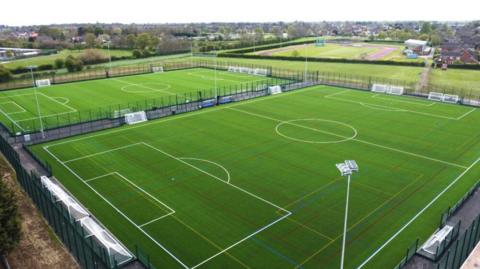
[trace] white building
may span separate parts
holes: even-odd
[[[427,47],[427,41],[418,40],[412,39],[410,39],[405,41],[405,46],[409,49],[418,53],[422,53]]]

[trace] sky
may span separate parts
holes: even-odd
[[[0,5],[0,25],[28,25],[74,23],[112,23],[116,22],[125,23],[178,23],[201,22],[246,22],[307,21],[311,22],[324,21],[384,21],[407,20],[425,20],[448,21],[480,20],[479,10],[480,6],[480,0],[455,0],[454,2],[425,0],[404,0],[400,1],[384,0],[315,0],[276,1],[266,0],[242,0],[238,1],[226,0],[166,0],[162,1],[142,0],[127,1],[123,0],[84,0],[80,1],[58,0],[23,0],[19,2],[7,0]]]

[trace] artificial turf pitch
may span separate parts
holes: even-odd
[[[352,177],[346,257],[346,268],[391,268],[402,259],[406,249],[418,237],[424,241],[439,225],[440,214],[459,199],[478,180],[480,148],[480,112],[475,108],[438,103],[411,97],[390,96],[332,87],[318,86],[273,96],[203,110],[144,123],[32,146],[34,152],[53,166],[54,176],[127,246],[132,249],[138,244],[146,251],[156,268],[339,268],[345,201],[346,183],[334,165],[346,159],[356,159],[361,171]]]
[[[216,85],[220,92],[224,90],[241,90],[260,85],[279,82],[279,79],[222,71],[218,71],[216,75],[214,70],[201,68],[190,69],[124,77],[55,85],[43,88],[38,88],[37,94],[31,89],[4,91],[0,93],[0,121],[14,133],[26,133],[34,131],[38,131],[42,128],[49,128],[107,117],[115,117],[115,111],[120,111],[125,109],[142,110],[169,105],[199,98],[211,98],[214,94],[215,80],[217,81]],[[204,96],[199,96],[198,91],[203,91]],[[40,112],[37,107],[37,98]]]

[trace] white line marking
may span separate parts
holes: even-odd
[[[114,172],[98,177],[92,178],[87,181],[85,180],[70,168],[66,163],[62,161],[49,150],[49,146],[44,146],[43,149],[75,176],[81,180],[84,183],[120,214],[124,217],[156,244],[185,268],[192,269],[199,267],[220,255],[249,239],[259,233],[267,229],[291,215],[291,212],[277,205],[242,188],[232,184],[214,175],[183,160],[188,158],[182,158],[176,157],[145,142],[140,142],[122,147],[123,148],[130,146],[141,144],[149,148],[159,152],[186,165],[236,189],[253,197],[285,213],[286,214],[243,238],[209,257],[192,267],[186,265],[172,253],[170,252],[145,231],[142,226],[144,226],[166,217],[166,215],[160,217],[143,224],[139,225],[134,222],[129,218],[122,211],[117,208],[90,185],[88,182],[110,174],[117,174],[129,183],[131,184],[172,211],[175,211],[142,189],[119,173]],[[83,158],[87,158],[87,156],[80,157],[68,161],[78,160]],[[98,153],[101,154],[112,151],[112,150]],[[94,156],[99,154],[90,154],[89,156]],[[118,150],[118,148],[113,150]]]
[[[157,89],[143,85],[144,84],[148,84],[148,82],[146,83],[133,83],[116,78],[111,79],[113,80],[124,84],[128,84],[126,86],[122,86],[119,90],[129,93],[144,93],[159,92],[174,96],[178,95],[167,90],[165,89],[169,89],[173,86],[167,83],[158,82],[158,84],[162,84],[167,86],[161,89]],[[135,86],[150,90],[151,91],[129,91],[125,90],[129,87],[133,87],[131,86]],[[154,81],[149,83],[154,84]]]
[[[80,160],[91,157],[115,151],[120,150],[134,146],[141,144],[143,143],[135,143],[131,144],[107,150],[94,153],[71,159],[62,162],[65,163],[73,162],[79,160]]]
[[[53,98],[41,92],[39,92],[37,93],[56,103],[61,104],[59,105],[63,106],[68,109],[72,112],[77,112],[77,109],[74,108]]]
[[[8,113],[6,114],[12,115],[26,112],[25,108],[21,106],[17,103],[14,101],[9,101],[7,102],[1,103],[0,105],[9,104],[10,104],[10,103],[15,105],[16,106],[21,109],[21,111],[17,111]]]
[[[223,180],[226,181],[228,183],[230,182],[231,176],[228,170],[222,165],[221,165],[218,163],[205,159],[196,158],[190,157],[178,157],[179,159],[186,160],[193,160],[205,162],[210,163],[220,168],[225,172],[227,176],[227,180]]]
[[[113,208],[121,215],[126,219],[146,236],[153,242],[163,250],[183,267],[187,269],[189,269],[190,268],[186,265],[172,253],[160,243],[157,241],[141,227],[134,222],[125,214],[115,206],[107,199],[96,190],[87,182],[75,172],[66,164],[64,163],[56,156],[48,150],[48,146],[44,146],[43,149],[52,156],[55,160],[61,164],[71,173],[81,181],[108,204]]]
[[[381,97],[385,95],[375,94],[371,96],[373,98],[387,101],[398,102],[410,104],[422,106],[429,107],[439,103],[429,102],[427,103],[410,101],[402,100],[401,101],[401,97],[395,97],[391,98]]]
[[[473,112],[476,111],[476,108],[472,108],[471,110],[462,115],[457,118],[457,120],[461,120],[462,119]]]
[[[313,89],[323,88],[325,86],[316,86],[302,89],[294,91],[290,91],[282,94],[267,96],[264,98],[257,98],[244,101],[238,103],[234,103],[215,107],[210,109],[202,110],[198,111],[194,113],[186,113],[178,115],[174,117],[170,117],[157,120],[153,121],[149,121],[140,125],[134,125],[124,126],[120,128],[115,128],[76,138],[72,138],[61,141],[58,141],[54,144],[49,145],[48,147],[52,147],[79,141],[96,137],[103,136],[108,134],[119,133],[132,130],[132,129],[141,128],[153,125],[161,124],[180,119],[192,117],[230,108],[263,101],[278,98],[282,98],[287,96],[296,94],[301,93],[305,91],[309,91]]]
[[[456,178],[444,189],[435,197],[422,209],[413,217],[400,229],[393,235],[383,244],[370,256],[359,266],[356,268],[358,269],[362,268],[374,257],[393,240],[402,232],[413,222],[422,214],[434,203],[447,191],[459,180],[473,167],[480,161],[480,158],[476,160],[468,167]]]
[[[421,115],[450,120],[459,120],[461,119],[470,113],[471,113],[477,108],[474,108],[470,111],[464,114],[459,117],[452,117],[434,114],[432,113],[423,112],[407,109],[403,109],[387,106],[362,102],[346,99],[335,97],[333,97],[333,96],[347,92],[351,92],[348,90],[343,90],[343,91],[328,95],[324,96],[324,98],[332,99],[334,100],[352,103],[359,104],[363,106],[375,106],[380,108],[384,108],[389,111],[400,112],[407,112]]]
[[[408,155],[433,161],[464,169],[466,167],[462,165],[441,160],[423,155],[402,150],[370,142],[356,138],[352,138],[351,140],[377,147],[401,153]],[[256,113],[250,112],[236,108],[229,108],[229,109],[254,116],[266,119],[279,122],[284,122],[284,121],[267,116]],[[348,137],[341,135],[333,133],[327,132],[313,128],[299,124],[288,122],[288,124],[299,127],[327,134],[341,138],[348,138]]]
[[[4,114],[7,119],[9,120],[16,126],[23,131],[27,131],[21,126],[7,114],[1,109],[0,108],[0,113]]]

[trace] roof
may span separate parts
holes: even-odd
[[[405,42],[406,45],[425,46],[427,45],[427,41],[411,39],[407,40]]]

